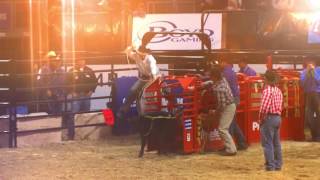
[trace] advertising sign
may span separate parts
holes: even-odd
[[[11,11],[10,6],[9,4],[1,3],[0,4],[0,31],[3,30],[8,30],[10,27],[10,13]]]
[[[313,44],[320,44],[320,14],[318,14],[314,19],[310,25],[309,27],[308,38],[308,43]]]
[[[138,47],[141,43],[142,36],[147,32],[167,32],[192,33],[201,31],[201,13],[195,13],[193,14],[147,14],[144,18],[138,17],[134,17],[133,21],[132,40],[132,44]],[[191,35],[157,35],[150,42],[147,47],[153,50],[197,50],[201,49],[201,42],[197,36]],[[205,33],[209,35],[212,43],[212,49],[221,49],[222,29],[222,14],[218,13],[215,13],[208,16],[204,30]]]

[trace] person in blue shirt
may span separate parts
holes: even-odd
[[[235,103],[237,106],[240,102],[240,93],[239,86],[236,73],[235,72],[233,68],[233,65],[228,62],[226,59],[220,61],[220,64],[223,69],[223,75],[226,79],[227,80],[233,94]],[[245,137],[236,120],[236,116],[234,116],[234,118],[230,126],[229,130],[231,135],[235,137],[237,141],[237,149],[240,150],[246,150],[248,146],[246,142]]]
[[[256,76],[257,74],[255,70],[248,66],[247,61],[247,59],[246,58],[242,58],[239,62],[238,64],[239,68],[240,68],[239,73],[242,73],[248,76]]]
[[[300,75],[301,85],[303,87],[305,95],[305,119],[311,131],[312,141],[315,141],[320,142],[320,67],[316,66],[316,64],[314,60],[308,58],[305,62],[305,68]],[[313,115],[316,114],[316,116]]]

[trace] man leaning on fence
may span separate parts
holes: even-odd
[[[256,71],[252,68],[248,66],[247,62],[247,58],[244,58],[240,59],[240,60],[238,64],[239,68],[240,68],[239,73],[242,73],[248,76],[255,76],[257,75]]]
[[[229,63],[229,61],[225,59],[222,59],[220,64],[223,69],[223,75],[227,81],[229,85],[234,98],[234,103],[235,101],[236,106],[240,104],[240,91],[238,82],[237,78],[237,74],[235,72],[233,68],[233,65]],[[246,150],[248,147],[245,137],[242,131],[237,122],[236,115],[235,115],[233,120],[230,126],[229,130],[231,135],[236,138],[237,145],[237,149],[240,150]]]
[[[65,83],[65,72],[63,68],[62,67],[62,61],[60,57],[54,51],[50,51],[46,56],[46,61],[41,67],[38,72],[37,79],[37,83],[40,89],[39,91],[40,93],[41,99],[51,101],[46,104],[48,104],[48,108],[47,110],[48,114],[52,114],[57,115],[61,113],[62,111],[63,101],[65,93],[65,88],[63,87]]]
[[[281,170],[282,164],[282,154],[280,138],[281,115],[282,110],[283,96],[281,90],[276,86],[278,79],[278,77],[276,73],[270,70],[265,73],[265,81],[266,85],[264,90],[263,90],[260,109],[259,114],[260,134],[261,138],[261,143],[263,148],[265,160],[265,169],[268,171]]]
[[[90,111],[91,100],[89,99],[95,90],[97,85],[97,79],[92,69],[86,65],[86,61],[83,59],[77,59],[75,65],[75,66],[68,71],[68,78],[67,78],[69,93],[68,97],[71,97],[70,101],[71,109],[67,109],[72,111],[63,118],[62,123],[62,127],[66,127],[68,130],[68,140],[73,140],[75,135],[74,124],[75,126],[74,118],[76,113]]]
[[[236,110],[236,106],[234,102],[234,98],[228,83],[226,79],[223,77],[221,67],[217,66],[214,66],[211,71],[210,73],[211,79],[213,81],[207,81],[202,85],[205,86],[211,86],[217,101],[216,106],[216,112],[215,110],[216,117],[219,117],[219,125],[218,129],[219,133],[225,144],[225,151],[221,152],[221,155],[227,156],[231,156],[236,155],[237,151],[237,149],[234,142],[232,137],[229,132],[229,129],[232,122],[233,121]]]

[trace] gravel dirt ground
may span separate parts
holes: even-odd
[[[272,180],[277,179],[320,179],[320,143],[302,142],[293,142],[291,141],[283,142],[284,165],[282,171],[278,172],[268,172],[264,171],[262,149],[259,144],[252,145],[247,151],[242,151],[233,157],[222,157],[216,153],[184,155],[178,155],[174,154],[166,156],[159,156],[154,152],[147,152],[142,160],[137,157],[139,148],[139,140],[137,136],[131,136],[127,137],[112,137],[104,141],[90,141],[68,142],[46,145],[39,147],[31,147],[12,149],[0,149],[0,180],[23,179],[23,180],[34,179],[75,179],[79,180],[98,179],[203,179],[268,179]]]

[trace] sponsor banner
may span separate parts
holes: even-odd
[[[8,30],[10,27],[10,18],[11,8],[9,4],[1,3],[0,4],[0,31],[3,30]]]
[[[314,16],[314,18],[309,27],[308,38],[308,43],[313,44],[319,44],[320,42],[320,14],[318,14]]]
[[[138,17],[133,17],[132,44],[138,47],[141,43],[142,36],[147,32],[176,32],[180,33],[197,32],[201,31],[201,13],[194,13],[192,14],[147,14],[144,18]],[[197,50],[201,49],[201,42],[197,36],[189,35],[156,35],[147,46],[149,48],[153,50]],[[212,49],[221,49],[222,31],[222,13],[214,13],[208,15],[207,21],[204,29],[205,33],[209,35],[212,43]]]

